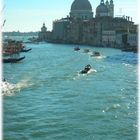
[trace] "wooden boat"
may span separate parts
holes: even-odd
[[[19,52],[27,52],[33,49],[31,48],[27,49],[23,49]]]
[[[16,63],[26,58],[25,57],[24,55],[23,57],[17,58],[3,58],[3,63]]]

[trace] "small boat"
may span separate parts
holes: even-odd
[[[16,63],[26,58],[25,57],[24,55],[23,57],[17,58],[3,58],[3,63]]]
[[[74,50],[75,51],[79,51],[81,49],[79,47],[75,47]]]
[[[93,57],[100,56],[100,53],[98,52],[92,52],[94,53],[90,56]]]
[[[84,53],[87,53],[91,51],[88,49],[84,49]]]
[[[80,71],[80,74],[87,74],[91,69],[91,65],[88,64],[87,67],[86,65],[84,69]]]
[[[31,48],[27,49],[23,49],[19,52],[27,52],[33,49]]]

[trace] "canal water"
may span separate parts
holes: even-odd
[[[82,49],[79,51],[74,51],[74,47],[78,47],[75,45],[65,45],[57,44],[42,43],[38,44],[26,44],[27,48],[32,48],[31,52],[21,53],[21,57],[25,55],[26,58],[20,62],[15,64],[3,64],[3,75],[6,79],[9,85],[3,89],[3,139],[6,140],[120,140],[137,140],[137,101],[138,97],[137,90],[137,55],[131,52],[121,52],[121,50],[108,48],[97,48],[86,46],[78,46]],[[89,48],[92,51],[99,51],[102,55],[99,57],[90,57],[91,53],[84,53],[84,49]],[[88,63],[92,66],[92,71],[87,74],[78,74]]]

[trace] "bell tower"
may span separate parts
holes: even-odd
[[[114,5],[113,0],[110,0],[109,9],[109,15],[112,17],[114,17]]]

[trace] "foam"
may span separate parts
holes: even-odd
[[[29,81],[27,80],[22,80],[17,83],[15,84],[10,83],[6,81],[7,82],[3,82],[1,83],[2,87],[2,95],[7,96],[11,96],[15,95],[15,93],[19,92],[23,89],[27,88],[33,85],[34,84],[29,83]]]

